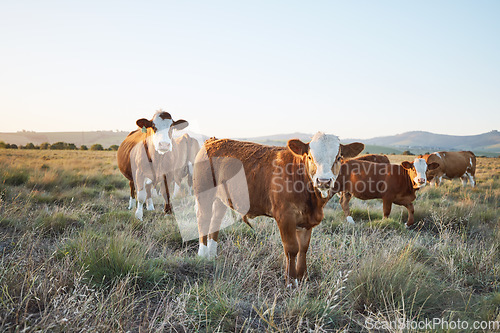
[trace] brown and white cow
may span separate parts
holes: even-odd
[[[137,120],[138,129],[130,133],[121,144],[117,152],[117,156],[118,166],[123,175],[129,180],[130,188],[129,210],[135,205],[135,198],[137,192],[137,208],[135,214],[137,218],[142,220],[143,214],[143,205],[147,198],[147,191],[150,192],[151,185],[162,181],[161,192],[165,200],[165,213],[171,213],[170,196],[169,189],[167,185],[167,178],[174,177],[167,173],[171,162],[172,144],[172,133],[173,129],[180,130],[188,126],[188,122],[184,120],[180,120],[174,121],[169,113],[160,110],[156,112],[152,119],[148,120],[144,118]],[[149,193],[148,206],[148,210],[153,209],[152,200]]]
[[[174,192],[173,193],[172,197],[176,197],[177,193],[181,186],[182,180],[187,176],[188,190],[191,195],[193,182],[192,183],[193,167],[196,156],[200,148],[198,141],[185,132],[183,135],[172,140],[172,151],[167,153],[170,155],[164,159],[164,165],[163,170],[169,174],[167,178],[167,188]],[[153,185],[146,185],[146,189],[147,197],[146,201],[148,210],[154,210],[154,207],[152,199],[151,187],[156,188],[157,183]],[[162,179],[156,179],[160,184],[165,181]]]
[[[405,226],[411,226],[414,222],[414,209],[413,202],[416,198],[415,191],[426,185],[426,171],[434,169],[439,166],[435,163],[427,164],[425,160],[417,157],[413,162],[403,161],[401,165],[384,163],[375,163],[367,161],[352,159],[342,164],[339,175],[334,187],[334,191],[340,191],[344,192],[341,198],[340,203],[348,222],[355,223],[350,215],[349,202],[352,196],[362,200],[378,199],[382,199],[383,203],[383,214],[385,219],[389,216],[393,203],[406,207],[408,211],[408,220]]]
[[[323,207],[333,194],[331,190],[339,172],[342,158],[354,157],[365,148],[362,143],[340,144],[338,137],[318,132],[308,144],[296,139],[289,140],[286,147],[267,146],[254,143],[223,139],[208,139],[197,156],[194,171],[193,187],[198,206],[197,218],[200,241],[198,255],[211,258],[216,256],[218,234],[223,216],[229,206],[241,215],[244,221],[248,223],[247,219],[259,216],[269,216],[275,219],[279,228],[286,259],[286,276],[287,286],[303,277],[306,271],[306,254],[309,244],[312,228],[319,224],[323,218]]]
[[[173,141],[173,147],[172,151],[173,157],[174,181],[174,197],[176,194],[177,190],[180,186],[183,179],[187,176],[188,190],[191,192],[193,184],[193,168],[196,156],[200,149],[200,145],[196,139],[186,133]]]
[[[428,171],[427,176],[428,180],[437,187],[441,182],[443,178],[448,179],[461,178],[464,187],[469,179],[472,188],[475,184],[476,158],[474,153],[470,151],[449,152],[443,151],[433,153],[420,156],[423,158],[429,163],[435,163],[440,164],[438,168]]]

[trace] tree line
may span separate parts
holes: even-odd
[[[83,150],[102,151],[106,150],[110,151],[114,151],[118,150],[119,145],[111,145],[110,147],[106,148],[103,147],[102,144],[97,143],[90,146],[90,148],[85,145],[82,145],[78,148],[74,143],[58,142],[51,144],[47,142],[41,143],[40,145],[36,145],[32,143],[28,143],[25,145],[20,145],[5,143],[4,141],[0,141],[0,149],[28,149],[37,150],[35,149],[42,150]]]

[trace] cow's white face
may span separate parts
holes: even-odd
[[[424,158],[415,158],[413,162],[404,161],[402,164],[403,167],[408,170],[410,177],[414,183],[414,188],[420,188],[425,186],[427,181],[426,174],[428,170],[432,170],[438,167],[440,165],[436,163],[427,164]]]
[[[421,187],[425,186],[427,181],[426,176],[427,168],[427,164],[425,160],[421,158],[416,158],[413,163],[415,171],[415,175],[413,179],[416,184],[417,184]]]
[[[331,194],[330,191],[333,187],[340,171],[341,161],[342,157],[354,157],[364,149],[364,145],[360,143],[353,143],[349,145],[341,145],[338,137],[334,135],[328,135],[318,131],[313,137],[311,141],[307,144],[303,143],[299,140],[289,140],[288,147],[294,154],[303,156],[305,160],[306,168],[313,185],[320,193],[323,198],[327,198]]]
[[[152,120],[148,120],[144,118],[137,120],[137,125],[142,128],[152,128],[151,140],[155,150],[160,154],[164,154],[172,150],[172,135],[173,129],[180,130],[188,126],[188,122],[184,120],[173,121],[169,112],[159,111],[154,115]]]
[[[172,127],[173,121],[171,118],[167,118],[163,119],[158,113],[153,117],[152,121],[154,125],[152,137],[152,142],[155,149],[159,154],[164,154],[171,151],[172,145]]]
[[[308,157],[309,167],[309,171],[313,184],[320,192],[323,198],[328,197],[330,188],[332,187],[338,175],[332,172],[334,163],[338,160],[340,164],[340,141],[338,137],[333,135],[327,135],[318,131],[313,137],[309,145],[309,152]]]

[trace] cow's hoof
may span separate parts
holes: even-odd
[[[350,216],[349,215],[346,219],[347,222],[354,225],[355,223],[352,217]]]
[[[293,288],[297,288],[298,286],[298,281],[297,279],[293,279],[290,283],[287,284],[287,288],[291,289]]]
[[[201,243],[199,245],[198,256],[202,257],[203,258],[208,258],[209,255],[208,248],[207,246]]]
[[[172,215],[173,213],[171,205],[167,205],[167,203],[164,208],[164,210],[165,214]]]
[[[135,215],[136,218],[142,221],[143,219],[143,211],[141,210],[136,210]]]

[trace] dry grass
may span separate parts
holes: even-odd
[[[144,221],[137,221],[127,209],[128,185],[117,169],[114,152],[58,151],[22,151],[0,150],[0,331],[184,331],[366,331],[366,319],[381,320],[439,318],[469,320],[500,320],[500,159],[478,158],[478,188],[462,188],[460,181],[446,182],[439,188],[426,188],[419,192],[415,205],[418,228],[409,231],[402,226],[406,218],[404,210],[394,206],[390,219],[382,220],[380,202],[351,200],[357,225],[346,225],[336,197],[329,203],[324,220],[314,231],[308,255],[309,267],[308,279],[292,290],[284,287],[282,249],[278,229],[273,219],[260,218],[253,222],[254,231],[241,222],[222,231],[219,256],[215,261],[199,260],[196,241],[183,242],[174,219],[163,215],[160,209],[146,213]],[[407,157],[390,156],[399,161]]]

